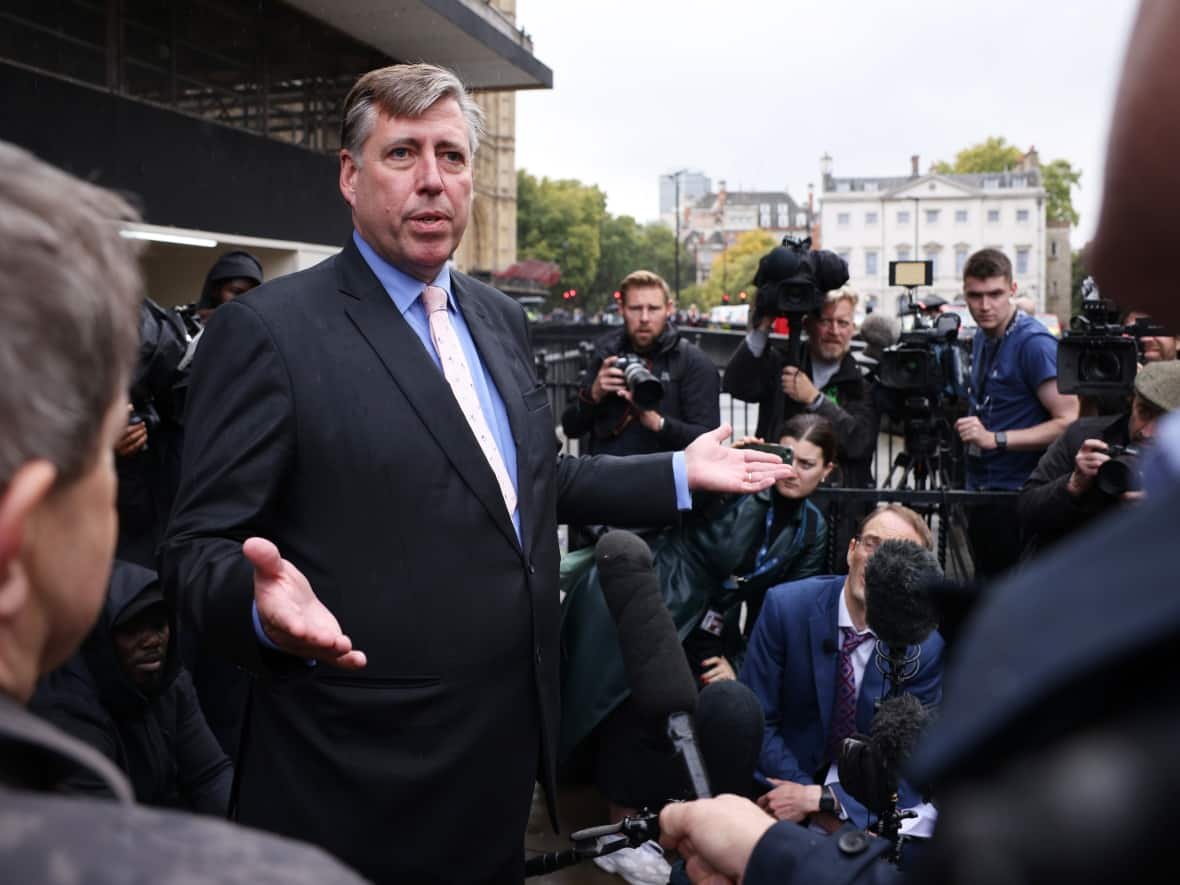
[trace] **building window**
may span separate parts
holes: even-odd
[[[932,249],[927,249],[925,252],[925,260],[932,262],[932,276],[936,279],[939,275],[938,254],[938,250]]]
[[[909,246],[898,246],[896,252],[896,261],[909,261],[911,253]]]
[[[986,190],[995,190],[1000,188],[1000,180],[997,178],[991,177],[985,179],[983,183],[983,188]]]
[[[1017,248],[1016,253],[1016,273],[1020,275],[1025,275],[1029,273],[1029,267],[1030,249],[1026,247],[1022,248]]]
[[[897,224],[902,225],[908,225],[911,220],[909,211],[897,211],[896,218]]]
[[[878,222],[878,212],[874,211],[865,212],[865,226],[875,226]]]
[[[955,224],[966,224],[968,221],[968,211],[964,209],[955,210]]]
[[[1030,214],[1028,209],[1018,209],[1016,212],[1016,221],[1019,223],[1027,223],[1029,220]]]
[[[1058,244],[1056,240],[1051,242],[1050,248],[1051,256],[1055,258],[1057,257],[1058,249]]]
[[[801,228],[807,227],[807,215],[803,212],[798,212],[796,216],[795,226]]]
[[[865,256],[865,275],[871,277],[878,275],[878,253],[875,251],[866,251]]]
[[[866,181],[863,185],[863,190],[867,192],[874,192],[878,191],[878,182],[872,181]]]
[[[969,254],[967,248],[963,247],[957,247],[955,251],[955,274],[957,278],[962,276],[964,267]]]
[[[846,212],[837,213],[837,226],[848,226],[850,222],[850,213]]]
[[[836,192],[850,192],[851,188],[851,183],[846,180],[836,182]]]
[[[1000,223],[1000,210],[996,209],[989,209],[987,213],[987,219],[988,223]]]
[[[934,225],[938,223],[940,214],[940,210],[936,209],[925,210],[925,222],[929,225]]]

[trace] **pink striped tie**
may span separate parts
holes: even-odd
[[[421,296],[427,312],[431,337],[440,360],[444,375],[498,483],[505,505],[510,516],[516,511],[517,497],[509,474],[481,407],[468,364],[449,317],[446,291],[440,287],[427,286]]]

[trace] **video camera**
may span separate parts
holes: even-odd
[[[761,257],[754,281],[757,288],[752,319],[753,325],[766,316],[787,317],[789,322],[788,364],[797,366],[801,365],[801,318],[807,314],[820,312],[824,304],[826,293],[844,285],[850,278],[845,260],[829,250],[811,250],[811,238],[783,236],[782,244]]]
[[[890,390],[926,392],[940,399],[956,399],[963,394],[965,377],[961,353],[956,344],[961,318],[955,313],[941,314],[932,328],[921,324],[921,315],[918,307],[914,304],[915,328],[901,333],[899,343],[882,351],[878,375],[882,385]]]
[[[1082,282],[1082,313],[1072,318],[1070,328],[1059,342],[1057,352],[1057,385],[1060,393],[1093,396],[1111,395],[1130,396],[1142,354],[1142,338],[1167,334],[1163,327],[1142,316],[1134,324],[1124,325],[1119,322],[1119,310],[1113,302],[1103,297],[1093,279],[1088,277]]]

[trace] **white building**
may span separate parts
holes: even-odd
[[[841,255],[849,263],[850,283],[865,296],[876,296],[877,308],[894,314],[902,289],[888,286],[889,262],[896,260],[929,260],[934,262],[933,292],[950,301],[962,294],[962,267],[971,253],[985,247],[1000,249],[1011,259],[1019,293],[1032,296],[1041,310],[1045,309],[1046,241],[1045,195],[1035,151],[1031,151],[1020,169],[1008,172],[961,175],[918,174],[918,158],[913,156],[911,176],[892,178],[844,178],[831,176],[831,157],[821,160],[821,218],[823,247]]]

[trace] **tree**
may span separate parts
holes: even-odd
[[[1071,258],[1071,315],[1076,316],[1081,313],[1081,291],[1082,283],[1089,274],[1088,263],[1088,254],[1090,245],[1088,242],[1082,249],[1073,251]]]
[[[941,160],[933,164],[930,171],[939,174],[964,174],[1008,171],[1023,161],[1024,153],[1001,137],[989,137],[985,141],[965,148],[957,153],[953,165]],[[1067,222],[1074,227],[1079,223],[1079,215],[1072,203],[1072,189],[1080,186],[1081,170],[1075,170],[1067,160],[1056,159],[1040,167],[1042,182],[1046,192],[1046,219],[1051,222]]]
[[[551,298],[563,290],[574,289],[580,294],[589,291],[597,273],[601,249],[601,229],[606,216],[606,196],[598,187],[585,185],[575,180],[538,179],[523,170],[519,170],[517,186],[517,217],[518,257],[522,259],[532,258],[556,262],[561,269],[561,279],[551,289]]]
[[[942,160],[932,165],[931,171],[940,174],[964,174],[1006,171],[1019,164],[1024,155],[1016,146],[1009,144],[1001,137],[989,137],[985,141],[960,150],[956,155],[954,164],[949,164]]]
[[[1074,170],[1070,163],[1061,158],[1041,167],[1043,184],[1047,195],[1046,213],[1048,222],[1066,222],[1075,227],[1079,221],[1079,214],[1073,206],[1071,197],[1073,188],[1080,187],[1081,170]]]
[[[731,304],[739,304],[741,291],[747,292],[748,302],[754,299],[753,279],[760,259],[779,243],[769,232],[761,230],[749,230],[740,234],[732,245],[715,258],[708,279],[700,285],[693,287],[683,300],[689,302],[688,294],[692,298],[691,302],[706,310],[724,303],[722,295],[729,294]]]

